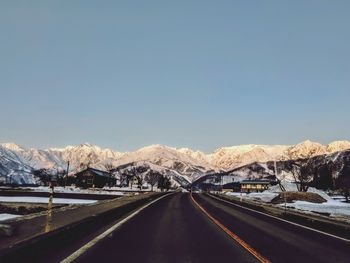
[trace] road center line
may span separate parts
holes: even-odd
[[[235,234],[227,228],[211,215],[209,214],[205,208],[204,208],[196,201],[191,192],[190,197],[191,195],[191,199],[196,206],[207,216],[218,226],[227,234],[240,245],[252,255],[260,262],[266,263],[270,261],[263,256],[249,245]]]
[[[209,196],[222,202],[228,203],[228,204],[245,209],[262,215],[279,220],[283,222],[291,224],[299,227],[313,231],[321,234],[326,235],[330,237],[338,239],[349,243],[350,241],[349,239],[344,238],[319,230],[296,223],[283,219],[277,217],[272,215],[251,209],[228,201],[221,198],[219,198],[210,194],[208,194]]]
[[[74,261],[75,260],[92,247],[97,243],[103,239],[114,231],[129,220],[135,216],[143,210],[149,206],[163,198],[172,194],[174,193],[169,193],[158,198],[143,206],[128,216],[111,227],[104,232],[93,239],[77,250],[69,256],[60,262],[63,263],[69,263]]]

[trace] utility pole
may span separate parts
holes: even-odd
[[[242,187],[242,183],[240,186],[240,202],[242,202],[242,189],[243,191]]]
[[[276,180],[277,178],[278,180],[277,175],[277,163],[275,158],[274,163],[274,167]]]
[[[64,187],[66,187],[68,178],[69,171],[69,167],[70,163],[68,160],[67,165],[67,169],[65,179]]]

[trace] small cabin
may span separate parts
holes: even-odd
[[[268,187],[270,183],[268,180],[244,180],[240,182],[241,190],[241,192],[247,193],[254,192],[262,192],[268,189]]]
[[[115,185],[115,178],[111,177],[110,173],[89,167],[89,168],[79,172],[80,173],[75,174],[76,180],[76,186],[83,188],[102,188],[105,186],[110,186]]]

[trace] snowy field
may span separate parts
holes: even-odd
[[[68,186],[70,187],[56,187],[54,188],[54,192],[59,193],[65,193],[92,194],[103,194],[110,195],[123,196],[124,194],[123,192],[112,189],[114,188],[94,189],[83,189],[76,187]],[[49,187],[45,186],[41,186],[37,187],[31,187],[23,188],[25,191],[25,189],[29,190],[28,189],[39,192],[50,192],[50,191]],[[111,190],[112,191],[107,191],[107,189]]]
[[[135,186],[135,187],[132,188],[128,187],[105,187],[101,189],[97,188],[93,189],[83,189],[76,187],[72,186],[62,187],[59,186],[54,188],[54,192],[59,193],[65,193],[92,194],[111,195],[122,196],[127,193],[130,192],[146,192],[151,191],[150,187],[141,190]],[[50,191],[49,187],[45,186],[41,186],[37,187],[20,187],[15,189],[19,189],[28,190],[39,192],[50,192]],[[154,187],[153,191],[157,192],[161,190],[155,187]]]
[[[329,214],[332,216],[341,216],[350,217],[350,203],[341,202],[345,199],[340,196],[330,197],[326,192],[310,187],[307,192],[315,193],[319,195],[327,201],[323,203],[315,203],[304,201],[295,201],[292,203],[287,203],[286,207],[291,208],[307,213],[318,213]],[[240,198],[242,195],[242,199],[245,200],[255,201],[268,203],[281,192],[280,186],[276,185],[271,187],[267,190],[261,193],[248,193],[250,194],[243,193],[227,192],[226,195],[233,196]],[[290,182],[285,182],[284,186],[287,191],[297,191],[297,188],[295,184]],[[280,204],[276,206],[284,207],[284,204]]]
[[[48,197],[35,197],[15,196],[0,196],[0,202],[8,202],[27,203],[48,203],[49,199]],[[97,200],[90,200],[78,199],[58,198],[53,198],[53,204],[92,204],[97,202]]]
[[[19,215],[17,215],[5,213],[0,213],[0,221],[3,221],[15,218],[22,217]]]
[[[341,215],[344,216],[350,216],[350,203],[346,203],[334,200],[328,200],[327,202],[323,203],[312,203],[304,201],[296,201],[293,203],[287,203],[287,207],[292,208],[294,208],[302,211],[305,212],[328,213],[333,216]],[[284,204],[280,204],[280,206],[284,206]]]

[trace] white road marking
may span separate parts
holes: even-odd
[[[111,227],[101,234],[90,241],[79,249],[63,260],[62,259],[61,263],[69,263],[74,261],[75,260],[93,246],[100,241],[110,234],[122,225],[135,216],[143,210],[149,206],[163,198],[172,194],[174,193],[170,193],[156,199],[140,208],[128,216]]]
[[[302,225],[296,223],[270,215],[269,214],[258,211],[236,204],[209,194],[209,196],[213,198],[229,204],[232,205],[248,210],[256,213],[261,214],[265,216],[273,218],[281,221],[287,223],[300,227],[306,229],[322,234],[347,242],[350,242],[350,240],[345,238],[340,237],[329,233],[325,232],[312,228]]]

